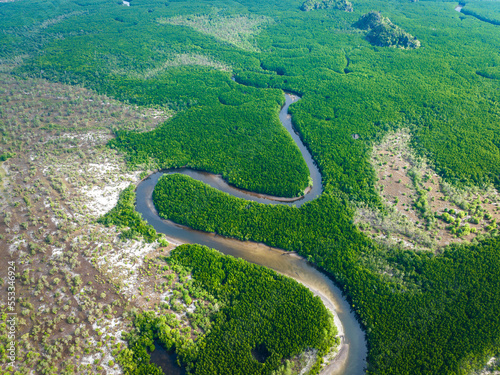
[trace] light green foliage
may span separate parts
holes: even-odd
[[[455,220],[449,213],[445,212],[441,215],[441,219],[445,221],[447,223],[454,223]]]
[[[271,18],[263,16],[256,16],[251,14],[245,15],[224,15],[220,10],[207,15],[203,14],[197,15],[179,16],[168,18],[162,18],[158,19],[158,23],[163,24],[177,25],[190,27],[200,32],[214,37],[222,41],[233,45],[244,50],[253,51],[257,50],[253,39],[253,35],[259,32],[260,26],[272,22]]]
[[[128,239],[135,239],[139,236],[143,236],[147,242],[153,242],[159,238],[159,236],[151,225],[148,225],[135,210],[135,198],[134,185],[131,185],[120,193],[119,199],[116,206],[96,221],[107,226],[115,225],[120,228],[128,228],[121,231],[121,238],[125,240]]]
[[[486,228],[487,231],[492,231],[497,228],[497,226],[496,219],[494,219]]]
[[[423,185],[422,177],[419,172],[416,168],[412,168],[412,169],[408,171],[408,175],[411,179],[413,184],[416,191],[417,197],[414,202],[414,206],[419,212],[422,218],[426,221],[426,225],[427,229],[433,228],[436,223],[436,219],[434,213],[433,213],[429,204],[428,191]]]

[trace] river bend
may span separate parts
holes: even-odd
[[[335,320],[342,342],[340,350],[334,361],[322,371],[322,374],[349,375],[358,375],[364,373],[367,349],[364,333],[341,292],[328,277],[311,266],[306,260],[294,253],[270,247],[261,243],[225,238],[216,234],[198,231],[160,218],[153,204],[152,195],[154,188],[160,177],[164,174],[182,173],[203,182],[214,188],[228,193],[237,197],[262,203],[285,204],[299,206],[318,197],[322,192],[321,175],[309,152],[293,128],[288,108],[293,103],[301,98],[286,93],[286,102],[280,112],[280,120],[295,141],[308,165],[313,184],[303,197],[295,198],[283,198],[254,193],[236,188],[226,183],[220,176],[185,168],[154,173],[139,184],[136,190],[136,209],[148,223],[154,227],[157,231],[165,234],[174,243],[194,243],[204,245],[218,250],[225,254],[241,258],[253,263],[268,267],[303,284],[322,299],[325,306],[334,312]]]

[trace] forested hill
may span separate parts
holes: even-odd
[[[454,187],[500,186],[500,34],[496,25],[454,10],[456,2],[355,0],[352,13],[326,6],[303,12],[303,0],[176,1],[132,0],[129,7],[114,0],[22,0],[0,4],[0,56],[3,70],[17,77],[34,77],[85,87],[135,105],[176,110],[175,116],[149,133],[117,132],[110,146],[122,152],[131,168],[146,170],[186,166],[217,173],[238,187],[285,196],[299,196],[308,183],[307,168],[292,140],[281,127],[278,117],[284,91],[301,95],[302,99],[290,108],[294,124],[321,170],[325,192],[320,198],[299,208],[262,205],[239,201],[180,176],[163,179],[155,200],[163,215],[197,228],[239,238],[258,241],[301,253],[342,287],[367,334],[369,374],[461,374],[483,366],[500,348],[500,246],[496,223],[475,242],[417,251],[400,243],[382,245],[372,238],[384,238],[386,232],[364,234],[354,224],[357,207],[386,210],[371,160],[371,150],[387,133],[404,129],[411,134],[411,150],[418,157],[425,157],[445,182]],[[354,26],[362,16],[375,10],[421,43],[418,50],[371,44],[366,32]],[[464,7],[492,19],[499,19],[499,8],[490,1]],[[16,124],[2,122],[1,129],[3,135]]]
[[[354,25],[356,27],[363,30],[369,30],[366,39],[375,46],[409,48],[414,49],[420,47],[420,41],[391,22],[388,18],[384,17],[378,12],[372,11],[362,16]]]
[[[319,9],[337,9],[346,11],[351,12],[353,11],[352,3],[346,0],[341,1],[337,0],[307,0],[301,5],[300,9],[304,11],[309,11]]]

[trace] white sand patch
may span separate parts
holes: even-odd
[[[2,177],[0,186],[2,189],[6,189],[6,187],[9,183],[8,180],[9,175],[9,171],[7,163],[3,162],[1,164],[0,162],[0,167],[2,168],[4,172],[0,171],[0,176]]]
[[[90,145],[94,145],[103,144],[113,138],[109,131],[99,131],[95,132],[90,132],[82,134],[68,133],[64,133],[58,137],[52,137],[48,139],[56,139],[60,138],[65,139],[77,140],[81,142],[80,144],[85,143]]]
[[[62,255],[63,253],[63,248],[54,248],[56,247],[52,248],[52,254],[51,258],[56,258]]]
[[[88,186],[84,186],[81,191],[86,197],[88,199],[86,203],[87,209],[92,216],[97,217],[102,216],[116,206],[120,193],[131,184],[130,183],[137,179],[137,175],[128,174],[128,181],[113,182],[102,188],[97,186],[95,186],[89,189]]]
[[[500,366],[500,361],[499,359],[495,357],[491,357],[488,361],[485,367],[479,371],[472,373],[475,375],[499,375],[500,371],[495,369],[499,364]]]
[[[184,321],[186,317],[186,312],[184,311],[179,313],[177,312],[173,312],[173,315],[174,313],[176,319],[180,321]]]
[[[191,305],[189,305],[186,309],[187,312],[192,313],[196,310],[196,307],[194,303],[195,302],[191,303]]]
[[[311,349],[307,350],[301,354],[301,359],[303,358],[306,362],[306,366],[300,371],[299,375],[304,375],[308,373],[316,361],[318,350],[316,349]]]
[[[126,343],[122,340],[123,324],[123,318],[112,318],[111,320],[105,319],[101,319],[93,323],[92,328],[100,331],[103,337],[108,335],[114,337],[117,341],[115,342],[120,342],[124,344]]]
[[[184,321],[186,321],[185,316],[186,318],[187,313],[192,313],[196,310],[196,306],[195,303],[199,300],[193,300],[193,301],[189,306],[184,303],[182,297],[180,297],[176,299],[175,298],[171,301],[175,301],[176,304],[182,306],[182,310],[181,312],[177,312],[173,311],[172,314],[174,314],[177,320]],[[168,301],[173,294],[173,292],[172,291],[168,291],[160,295],[160,301],[163,302]],[[219,309],[214,309],[214,312],[218,310]]]
[[[120,169],[118,165],[107,162],[107,163],[100,164],[94,163],[89,163],[87,166],[87,172],[98,172],[100,176],[101,176],[108,172],[114,172]]]
[[[111,160],[107,158],[101,163],[90,163],[84,166],[78,172],[83,175],[90,175],[99,180],[106,180],[106,184],[102,184],[90,187],[86,185],[80,188],[79,190],[85,198],[88,213],[93,217],[97,217],[101,216],[113,208],[116,204],[120,193],[132,183],[138,181],[140,172],[126,173],[121,172],[121,164],[116,160]]]
[[[120,318],[114,318],[110,320],[102,319],[93,323],[92,328],[96,331],[98,330],[101,334],[101,338],[114,337],[115,340],[110,341],[115,345],[118,343],[122,344],[122,347],[126,347],[126,342],[121,337],[124,330],[124,321]],[[123,373],[122,369],[117,365],[115,359],[112,354],[112,349],[109,342],[101,347],[102,354],[100,366],[104,368],[106,374],[110,375],[121,374]],[[109,366],[110,361],[114,362],[113,366]]]
[[[81,364],[84,365],[90,364],[94,364],[94,361],[100,357],[100,353],[95,353],[97,354],[92,354],[85,356],[84,355],[81,359]],[[95,339],[93,337],[89,337],[88,339],[90,348],[91,347],[93,346],[95,347],[97,343]]]
[[[21,246],[21,245],[26,243],[26,240],[22,239],[24,240],[17,240],[12,243],[9,247],[9,251],[11,254],[18,250],[20,250]]]
[[[121,368],[116,362],[108,348],[103,355],[103,357],[101,365],[104,369],[104,373],[108,375],[116,375],[123,374],[123,372]],[[112,368],[108,365],[110,360],[113,361],[114,365]]]
[[[79,304],[77,305],[82,305],[83,303],[83,302],[79,295],[78,294],[74,294],[76,295],[73,295],[73,297],[76,301]]]
[[[8,175],[9,173],[9,167],[7,163],[6,162],[2,162],[0,165],[4,170],[5,171],[5,175]]]
[[[170,290],[166,292],[161,295],[160,296],[160,301],[167,301],[173,294],[174,293]]]
[[[121,293],[131,298],[132,296],[137,294],[138,280],[138,269],[143,265],[145,256],[156,250],[159,244],[156,242],[150,244],[143,241],[134,241],[130,240],[126,242],[118,242],[118,249],[111,249],[107,252],[103,251],[101,255],[97,259],[97,264],[101,267],[107,267],[108,271],[116,278],[120,279],[123,283],[124,287],[121,289]]]
[[[56,225],[56,228],[61,221],[54,217],[51,217],[51,221]]]

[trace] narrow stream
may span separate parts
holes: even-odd
[[[367,349],[364,333],[341,292],[328,277],[314,268],[304,259],[296,254],[262,244],[248,241],[242,241],[222,237],[213,233],[208,233],[194,230],[160,218],[153,204],[152,195],[155,186],[162,174],[182,173],[205,183],[215,188],[238,197],[263,203],[286,204],[299,206],[318,197],[322,193],[321,176],[310,154],[298,135],[294,132],[288,110],[289,105],[300,98],[287,94],[286,103],[280,113],[280,119],[295,141],[308,165],[313,182],[313,187],[302,197],[291,201],[249,192],[235,188],[229,185],[219,176],[187,169],[171,170],[153,174],[139,184],[136,190],[136,210],[141,214],[143,218],[159,232],[166,234],[171,241],[179,243],[194,243],[204,245],[218,250],[225,254],[241,258],[253,263],[268,267],[300,282],[316,294],[321,297],[326,307],[334,311],[336,325],[342,338],[341,350],[333,363],[322,371],[322,374],[338,374],[353,375],[364,374]]]

